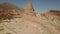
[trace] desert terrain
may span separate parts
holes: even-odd
[[[44,13],[39,13],[37,14],[34,9],[32,5],[32,3],[28,2],[27,7],[26,9],[20,8],[12,4],[8,3],[4,3],[0,4],[0,34],[60,34],[60,11],[58,10],[49,10],[48,12]]]

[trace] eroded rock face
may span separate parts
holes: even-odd
[[[47,13],[50,14],[60,16],[60,11],[58,10],[51,10]]]

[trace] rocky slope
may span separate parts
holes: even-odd
[[[34,15],[33,17],[28,15],[23,16],[25,17],[20,18],[16,18],[9,20],[4,20],[2,24],[1,22],[0,29],[0,33],[3,34],[60,34],[60,18],[59,20],[60,16],[52,15],[45,15],[47,16],[39,15],[35,17]],[[28,18],[28,16],[29,16],[29,17]]]
[[[5,16],[7,18],[8,17],[17,17],[15,16],[22,17],[20,16],[24,13],[24,9],[22,8],[20,8],[13,4],[5,2],[6,3],[1,3],[0,6],[0,17],[1,15],[0,19],[2,17],[4,18]],[[2,16],[3,15],[4,15],[4,17]],[[6,16],[6,15],[7,15],[8,16]]]
[[[57,16],[56,14],[46,13],[45,14],[39,14],[40,15],[36,14],[36,17],[33,10],[31,10],[32,12],[30,12],[30,9],[29,11],[28,14],[26,14],[27,12],[24,11],[24,12],[22,12],[23,10],[14,12],[12,10],[13,14],[16,14],[16,12],[22,12],[22,14],[23,16],[22,17],[16,17],[16,18],[15,17],[13,19],[11,18],[10,20],[9,19],[6,19],[4,20],[4,19],[0,19],[0,34],[60,34],[60,16]],[[55,13],[54,11],[53,13]],[[16,9],[13,9],[16,10]],[[10,13],[10,10],[9,13]],[[19,16],[21,16],[19,15]],[[10,5],[9,5],[10,6]],[[18,9],[17,9],[18,10]],[[58,12],[58,11],[57,11]],[[4,13],[3,13],[4,14]],[[21,14],[21,13],[20,14]],[[58,14],[58,13],[57,13]],[[30,15],[29,15],[30,14]],[[33,15],[33,16],[32,16]]]

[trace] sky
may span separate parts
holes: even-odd
[[[14,4],[19,7],[24,8],[26,8],[27,4],[28,1],[32,2],[34,8],[36,12],[47,12],[49,10],[60,10],[60,0],[0,0],[0,3],[7,2]]]

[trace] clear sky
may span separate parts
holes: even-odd
[[[52,9],[53,10],[60,10],[60,0],[30,0],[30,3],[31,1],[37,13],[38,12],[45,12]],[[0,0],[0,4],[2,2],[9,2],[14,4],[18,6],[18,7],[25,8],[26,8],[26,7],[28,0]]]

